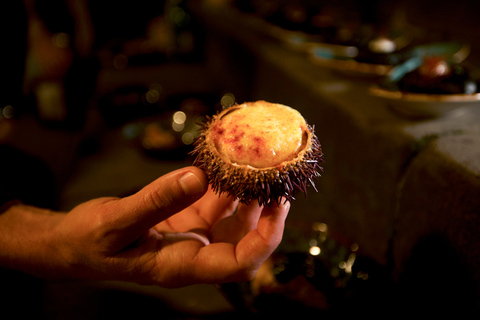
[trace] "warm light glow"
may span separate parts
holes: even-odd
[[[350,254],[346,262],[345,263],[345,271],[346,273],[350,273],[352,272],[352,268],[356,258],[356,255],[352,253],[353,254]]]
[[[442,63],[442,64],[437,65],[434,70],[434,73],[439,75],[443,75],[443,74],[447,73],[448,69],[448,65]]]
[[[178,124],[184,124],[186,120],[187,117],[185,113],[181,111],[178,111],[174,113],[173,117],[173,121]]]
[[[395,42],[391,40],[386,38],[380,37],[369,42],[368,46],[369,48],[372,52],[381,53],[390,53],[396,50],[396,44]]]
[[[154,90],[150,90],[146,93],[145,97],[146,101],[151,104],[158,102],[160,95],[158,91]]]
[[[232,106],[235,102],[235,97],[233,93],[225,93],[222,97],[220,102],[223,107],[228,107]]]
[[[316,231],[325,232],[327,232],[328,228],[328,226],[324,223],[316,223],[313,225],[313,229]]]
[[[357,56],[358,55],[358,51],[357,47],[350,46],[345,49],[345,54],[349,57],[353,58]]]
[[[321,252],[321,248],[317,246],[312,246],[311,248],[310,246],[309,252],[311,255],[316,256],[320,254]]]
[[[172,129],[177,132],[179,132],[183,130],[185,126],[185,124],[183,123],[178,123],[174,121],[172,123]]]
[[[182,141],[184,144],[189,145],[193,143],[194,139],[194,135],[190,132],[187,132],[182,135]]]
[[[2,111],[2,116],[7,119],[13,118],[14,112],[14,108],[10,105],[8,105],[4,107]]]
[[[355,243],[351,245],[351,250],[352,252],[356,252],[359,248],[358,244]]]
[[[163,89],[163,87],[159,84],[155,82],[151,84],[150,84],[148,92],[145,95],[145,99],[148,103],[152,104],[157,103],[160,99]]]

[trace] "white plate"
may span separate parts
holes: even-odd
[[[372,86],[369,90],[372,95],[381,99],[386,102],[388,106],[407,116],[419,118],[427,118],[449,116],[456,116],[468,111],[469,108],[480,106],[480,93],[470,94],[436,94],[410,93],[398,91],[393,91],[381,88],[377,86]]]

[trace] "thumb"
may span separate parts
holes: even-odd
[[[187,167],[169,173],[157,179],[133,195],[120,199],[116,201],[114,210],[115,214],[115,220],[113,228],[120,233],[126,244],[136,240],[143,235],[151,228],[155,225],[189,206],[202,197],[206,191],[208,185],[205,175],[202,170],[196,167]]]

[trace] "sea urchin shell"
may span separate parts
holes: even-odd
[[[300,113],[296,110],[287,106],[263,101],[257,101],[234,105],[221,111],[212,117],[207,118],[195,143],[192,153],[196,158],[193,164],[204,171],[210,184],[216,193],[226,193],[247,204],[256,199],[260,205],[270,205],[272,201],[278,204],[282,202],[295,200],[294,195],[296,191],[307,193],[307,186],[311,186],[316,189],[313,180],[319,179],[322,169],[323,155],[321,147],[312,127],[308,125]]]

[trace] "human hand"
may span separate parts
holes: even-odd
[[[290,207],[289,203],[282,205],[262,208],[258,204],[244,205],[224,196],[219,196],[208,190],[205,176],[199,168],[189,167],[172,172],[156,180],[134,195],[124,198],[100,198],[81,204],[62,217],[54,229],[51,243],[62,258],[62,269],[67,277],[108,280],[122,280],[168,287],[176,287],[199,283],[217,283],[250,280],[262,264],[279,244],[282,238],[285,220]],[[194,238],[175,237],[177,233],[193,232],[210,240],[208,245]]]

